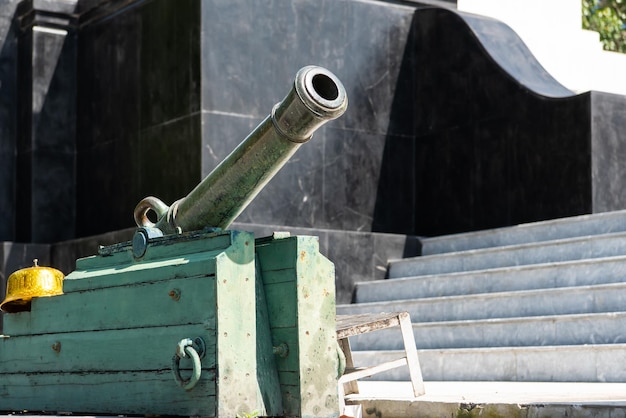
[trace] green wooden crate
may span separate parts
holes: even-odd
[[[130,244],[117,246],[108,254],[78,260],[76,271],[66,277],[63,296],[34,299],[30,312],[4,315],[4,333],[10,337],[0,340],[0,368],[3,382],[0,403],[1,410],[64,411],[87,413],[229,416],[260,409],[257,397],[254,238],[250,233],[224,232],[154,240],[141,260],[133,259]],[[172,360],[177,344],[182,339],[200,337],[206,342],[200,381],[192,390],[185,390],[173,379]],[[191,374],[191,361],[182,358],[180,365],[183,379]]]
[[[335,326],[334,272],[332,264],[318,252],[317,239],[312,237],[255,240],[251,233],[233,231],[197,233],[152,239],[142,259],[133,258],[131,242],[104,248],[98,256],[77,260],[77,270],[67,276],[64,283],[64,295],[33,300],[31,311],[4,315],[4,337],[0,339],[0,410],[117,414],[147,414],[233,417],[239,414],[338,417]],[[203,340],[205,347],[199,382],[187,391],[174,379],[172,369],[177,344],[186,338]],[[190,359],[177,360],[183,380],[191,376],[193,367]],[[287,357],[275,356],[274,347],[289,347]]]

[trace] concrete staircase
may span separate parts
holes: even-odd
[[[354,304],[338,306],[338,314],[399,311],[404,309],[410,313],[425,381],[479,381],[626,382],[626,210],[535,223],[470,233],[422,239],[422,256],[389,262],[388,279],[357,283]],[[374,364],[397,356],[402,347],[399,332],[390,329],[351,338],[355,364]],[[378,380],[408,380],[408,374],[403,367],[372,377]]]

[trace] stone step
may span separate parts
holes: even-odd
[[[626,344],[605,344],[603,345],[582,345],[560,346],[486,348],[417,350],[424,381],[524,381],[547,382],[626,382]],[[353,351],[354,365],[359,366],[375,365],[401,357],[402,351]],[[374,375],[371,380],[405,381],[409,379],[407,367],[399,367],[386,372]]]
[[[416,399],[413,395],[413,390],[410,381],[359,381],[358,385],[359,393],[346,396],[346,404],[359,406],[364,416],[390,417],[401,418],[428,417],[494,417],[517,418],[542,417],[613,418],[626,416],[626,383],[582,382],[547,382],[459,381],[425,381],[425,394]]]
[[[413,329],[417,348],[426,349],[543,346],[626,343],[626,312],[603,313],[491,319],[469,321],[471,320],[413,323]],[[350,342],[353,349],[362,351],[381,350],[399,350],[404,348],[400,332],[395,327],[350,337]]]
[[[413,322],[429,322],[537,316],[609,312],[623,310],[626,297],[626,283],[613,283],[601,285],[507,292],[487,293],[468,295],[390,301],[341,305],[337,306],[337,314],[349,314],[408,311]]]
[[[395,278],[448,273],[464,271],[470,271],[535,264],[616,256],[626,254],[626,233],[622,232],[588,237],[582,237],[528,244],[523,244],[492,248],[455,252],[444,254],[414,257],[390,261],[388,277]]]
[[[570,217],[487,230],[421,239],[422,247],[422,255],[428,255],[477,249],[521,244],[561,239],[626,231],[626,210],[617,211]]]
[[[611,257],[519,266],[464,272],[458,272],[439,275],[429,275],[356,283],[353,299],[355,303],[362,303],[459,295],[567,287],[624,282],[626,278],[626,256]]]

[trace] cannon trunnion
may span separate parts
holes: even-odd
[[[306,67],[297,74],[293,89],[262,123],[215,170],[186,197],[168,206],[152,196],[141,201],[134,212],[139,227],[132,241],[101,247],[97,255],[77,260],[76,270],[65,277],[62,295],[33,299],[29,310],[4,315],[4,335],[0,340],[0,411],[56,412],[234,417],[238,415],[324,417],[339,417],[338,380],[341,371],[336,338],[334,265],[320,253],[317,237],[292,237],[282,232],[260,239],[247,232],[224,230],[291,156],[322,124],[343,114],[347,103],[344,88],[332,73],[319,67]],[[153,223],[147,217],[153,210],[159,219]]]

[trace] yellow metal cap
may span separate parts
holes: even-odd
[[[38,260],[35,258],[33,267],[25,268],[12,273],[7,280],[6,291],[6,296],[4,300],[0,305],[0,310],[9,313],[25,311],[29,311],[32,298],[36,297],[53,296],[63,294],[63,273],[53,268],[38,266]]]

